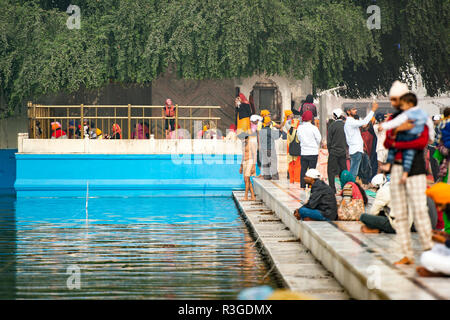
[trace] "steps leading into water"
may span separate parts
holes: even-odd
[[[242,201],[244,192],[240,191],[234,191],[233,197],[241,213],[249,226],[254,233],[256,240],[264,249],[272,268],[276,270],[286,287],[294,291],[301,292],[314,298],[334,300],[342,300],[349,299],[348,295],[342,287],[334,278],[312,255],[309,251],[292,233],[270,209],[261,201]]]
[[[312,253],[349,293],[352,298],[359,299],[381,299],[404,300],[425,299],[429,300],[450,299],[450,278],[420,278],[415,271],[415,266],[394,266],[393,263],[401,258],[399,247],[395,235],[387,234],[364,234],[360,232],[360,222],[299,222],[293,216],[293,211],[300,206],[300,201],[306,198],[305,192],[300,190],[298,185],[290,185],[287,180],[273,181],[267,181],[259,179],[254,179],[254,188],[258,198],[262,199],[267,207],[273,211],[276,215],[289,229],[296,239],[301,239],[302,244],[309,249]],[[413,234],[412,239],[417,261],[419,261],[420,251],[420,245],[417,234]],[[291,263],[296,263],[294,258]]]

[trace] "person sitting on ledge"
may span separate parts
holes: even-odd
[[[394,213],[391,207],[390,182],[388,182],[384,174],[377,174],[372,180],[372,185],[378,189],[375,199],[368,214],[364,213],[360,216],[360,221],[364,224],[361,228],[361,232],[366,233],[376,233],[383,232],[391,234],[396,233],[395,228],[396,226]],[[427,205],[431,223],[434,230],[437,223],[437,211],[433,201],[427,196]],[[412,211],[409,211],[409,215],[408,218],[410,226],[412,232],[416,232],[413,222],[413,218]]]
[[[429,250],[422,253],[420,260],[422,266],[417,267],[416,270],[419,275],[423,277],[435,277],[450,276],[450,234],[444,231],[433,231],[432,239],[437,243]],[[445,183],[438,183],[425,191],[428,197],[432,198],[438,208],[446,215],[447,219],[450,219],[450,185]]]
[[[356,221],[360,220],[361,215],[365,212],[365,207],[368,203],[368,199],[364,189],[360,184],[356,182],[354,177],[349,171],[345,170],[341,174],[340,179],[342,191],[341,192],[342,200],[339,205],[338,210],[338,220],[349,221]]]
[[[326,183],[321,180],[319,171],[315,169],[310,169],[306,172],[305,179],[306,183],[312,186],[309,200],[301,207],[294,212],[294,216],[299,220],[310,221],[334,221],[337,217],[337,204],[334,192]]]

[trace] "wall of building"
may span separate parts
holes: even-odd
[[[141,85],[131,84],[110,83],[99,89],[93,90],[89,90],[82,88],[76,92],[72,93],[61,93],[43,96],[32,102],[44,105],[78,105],[82,104],[91,105],[125,105],[129,104],[142,105],[152,105],[151,84]],[[28,132],[27,108],[25,105],[18,111],[16,116],[4,119],[0,119],[0,149],[13,148],[17,148],[17,134],[20,132]],[[125,130],[128,128],[121,128]]]
[[[14,184],[16,177],[16,163],[15,154],[17,151],[17,149],[4,149],[0,151],[0,195],[8,194],[14,194]]]
[[[235,83],[233,79],[225,80],[190,80],[178,79],[174,71],[170,69],[152,82],[152,100],[154,105],[164,105],[166,99],[170,98],[174,104],[190,106],[221,106],[221,109],[212,111],[212,116],[222,118],[219,122],[218,127],[221,131],[225,133],[227,128],[235,121],[235,111],[234,102],[236,90]],[[208,116],[208,111],[199,109],[192,113],[193,116],[203,117]],[[183,127],[183,122],[179,125]]]
[[[312,93],[312,83],[308,78],[301,80],[288,78],[275,75],[274,76],[262,75],[254,75],[254,76],[247,78],[240,79],[236,81],[237,87],[239,87],[241,92],[248,97],[253,89],[254,85],[258,82],[263,82],[269,80],[273,81],[277,85],[282,97],[282,110],[291,110],[291,101],[294,101],[296,106],[300,104],[301,100],[305,99],[307,95]]]

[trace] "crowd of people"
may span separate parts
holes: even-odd
[[[243,140],[243,154],[241,172],[245,179],[245,201],[250,191],[251,199],[255,199],[250,177],[256,176],[256,165],[260,168],[260,179],[279,180],[275,141],[281,137],[287,140],[288,181],[292,184],[299,183],[299,188],[308,189],[309,198],[293,214],[299,220],[327,221],[340,220],[362,222],[361,233],[396,233],[400,244],[403,257],[394,264],[414,264],[410,232],[418,232],[423,251],[417,272],[422,276],[450,275],[450,185],[448,180],[450,152],[450,108],[446,108],[443,114],[430,117],[421,109],[416,95],[408,89],[406,84],[395,81],[389,93],[390,102],[395,112],[388,114],[377,113],[378,105],[374,100],[369,113],[362,119],[358,117],[357,109],[353,107],[332,110],[333,119],[328,122],[326,138],[322,136],[316,124],[317,108],[314,104],[311,96],[298,107],[285,111],[283,122],[278,125],[272,121],[268,110],[263,110],[257,116],[242,93],[236,99],[237,127],[237,137]],[[370,208],[368,194],[375,198]]]
[[[51,139],[80,139],[82,136],[86,139],[122,139],[122,129],[118,123],[113,123],[109,134],[104,133],[101,128],[98,127],[96,122],[85,118],[82,126],[78,120],[69,120],[68,125],[66,130],[63,130],[61,123],[57,121],[51,122]],[[190,139],[190,134],[186,134],[185,130],[181,130],[180,124],[178,126],[179,132],[177,136],[175,136],[176,112],[178,106],[173,104],[172,99],[167,99],[162,111],[163,117],[163,123],[165,131],[165,139],[186,138]],[[150,126],[148,121],[137,121],[131,131],[131,139],[151,139],[151,133]],[[40,137],[42,135],[42,131],[39,120],[36,123],[36,137]],[[203,134],[203,130],[208,131],[210,127],[214,126],[209,122],[202,131],[201,137]]]

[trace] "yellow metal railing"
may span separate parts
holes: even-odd
[[[91,128],[91,124],[102,131],[103,137],[111,136],[112,130],[112,125],[117,124],[120,126],[123,139],[136,139],[141,137],[141,139],[148,139],[152,136],[156,139],[167,138],[165,129],[166,123],[170,125],[170,120],[175,120],[175,126],[168,131],[175,131],[175,137],[178,137],[178,131],[180,124],[190,133],[192,139],[197,134],[193,131],[195,122],[200,122],[198,127],[202,128],[205,123],[213,123],[217,128],[221,117],[212,116],[213,111],[222,108],[219,106],[175,106],[175,117],[168,117],[164,116],[164,106],[124,105],[45,105],[35,104],[28,102],[29,136],[32,138],[37,138],[50,139],[52,134],[51,122],[60,122],[62,130],[66,132],[69,138],[84,138],[84,130],[83,125],[86,119]],[[76,133],[79,127],[79,134]]]

